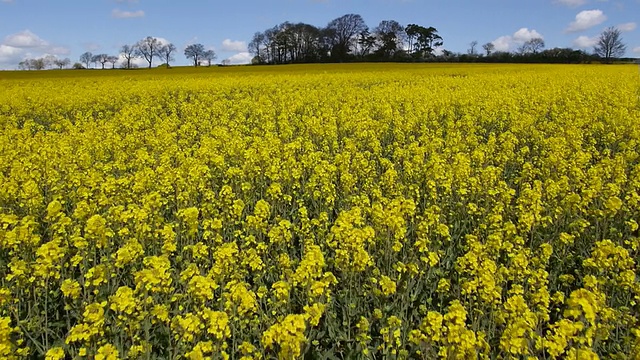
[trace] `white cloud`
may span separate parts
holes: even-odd
[[[15,64],[21,60],[23,52],[23,49],[18,48],[2,44],[0,44],[0,64],[14,63]]]
[[[20,61],[26,58],[39,58],[49,55],[56,56],[66,56],[70,54],[70,50],[65,47],[51,44],[34,33],[28,30],[24,30],[20,32],[6,36],[0,46],[0,69],[14,69]]]
[[[554,2],[567,6],[572,7],[576,7],[581,6],[587,3],[587,1],[585,0],[557,0]]]
[[[121,19],[126,18],[131,18],[144,17],[146,13],[142,10],[134,11],[124,11],[119,9],[115,9],[113,10],[112,11],[112,17]]]
[[[494,44],[494,50],[502,52],[503,51],[509,51],[511,44],[513,40],[511,36],[502,36],[491,42]]]
[[[575,21],[571,22],[569,26],[566,30],[568,32],[576,32],[588,29],[592,27],[600,24],[607,20],[607,16],[600,10],[596,9],[597,10],[586,10],[582,11],[575,16]]]
[[[598,36],[591,37],[585,36],[583,35],[573,40],[573,45],[578,48],[582,49],[586,49],[594,47],[597,44],[598,40]]]
[[[534,29],[530,30],[527,28],[522,28],[520,29],[514,33],[513,38],[516,42],[520,42],[523,43],[530,40],[535,38],[539,38],[543,39],[543,36],[535,30]]]
[[[231,64],[250,64],[253,57],[249,52],[240,52],[228,58]]]
[[[616,26],[620,31],[624,32],[628,32],[632,31],[636,29],[637,25],[635,22],[630,22],[626,23],[620,24]]]
[[[246,52],[247,48],[246,42],[242,41],[234,41],[230,39],[226,39],[224,40],[223,40],[221,49],[222,51],[237,52]]]
[[[48,43],[32,32],[28,30],[25,30],[20,32],[6,36],[3,44],[14,47],[21,48],[33,48],[47,46]]]
[[[633,48],[632,52],[636,54],[640,55],[640,46]]]
[[[521,28],[512,35],[508,35],[502,36],[492,41],[495,51],[503,52],[504,51],[509,51],[522,44],[532,39],[537,38],[544,39],[543,35],[538,32],[535,29]]]

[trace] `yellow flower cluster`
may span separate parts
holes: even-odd
[[[637,67],[585,65],[336,64],[275,67],[192,68],[130,72],[3,72],[0,89],[0,359],[225,359],[368,358],[411,359],[632,359],[640,357],[640,88]]]

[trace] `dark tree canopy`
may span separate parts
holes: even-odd
[[[483,49],[486,53],[486,56],[490,56],[493,51],[494,51],[495,47],[495,46],[492,42],[488,42],[483,45],[482,44]]]
[[[254,57],[252,63],[257,64],[271,64],[325,62],[411,60],[410,55],[414,55],[416,60],[421,60],[427,55],[431,55],[436,47],[442,46],[442,39],[435,28],[413,25],[414,34],[410,34],[407,28],[394,20],[385,20],[380,22],[376,28],[370,29],[366,24],[361,16],[357,14],[347,14],[330,21],[324,29],[305,23],[284,22],[262,32],[256,32],[249,44],[249,51]]]
[[[406,32],[410,42],[409,47],[411,53],[416,57],[428,57],[432,56],[437,48],[443,46],[443,40],[434,27],[425,27],[415,24],[411,24],[406,27]]]
[[[196,68],[199,64],[200,59],[203,57],[206,51],[204,45],[202,44],[191,44],[186,47],[184,51],[184,55],[193,62],[193,63]]]
[[[394,20],[383,20],[374,30],[378,43],[378,48],[377,53],[381,55],[384,58],[389,58],[394,56],[398,51],[402,50],[403,46],[406,41],[407,36],[405,32],[405,29],[401,24]]]
[[[347,14],[333,20],[327,25],[326,30],[331,47],[331,57],[336,60],[341,61],[346,60],[347,56],[351,53],[354,38],[363,31],[367,29],[365,22],[361,16],[357,14]]]

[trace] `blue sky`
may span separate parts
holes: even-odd
[[[640,31],[636,24],[640,19],[640,0],[363,0],[245,0],[239,1],[169,0],[0,0],[0,69],[13,69],[21,59],[49,54],[77,61],[82,52],[117,54],[121,45],[134,43],[147,36],[159,37],[175,44],[179,49],[175,64],[188,64],[181,50],[190,43],[201,43],[217,52],[219,61],[228,59],[237,64],[251,59],[245,48],[254,32],[263,30],[285,21],[304,22],[323,27],[332,19],[348,13],[359,13],[372,29],[382,20],[396,20],[404,25],[412,23],[436,27],[444,40],[444,48],[456,52],[466,52],[470,42],[476,40],[481,44],[492,41],[498,50],[512,50],[531,37],[542,36],[548,47],[571,47],[592,50],[595,37],[607,26],[618,26],[623,32],[623,39],[627,46],[627,56],[640,57]]]

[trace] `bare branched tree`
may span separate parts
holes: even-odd
[[[217,56],[213,50],[208,50],[204,52],[202,56],[202,59],[207,61],[207,65],[210,66],[211,66],[213,60],[215,60]]]
[[[92,61],[97,64],[98,63],[99,63],[101,64],[101,68],[104,69],[105,67],[105,63],[107,63],[109,59],[109,55],[107,54],[98,54],[93,57]]]
[[[94,57],[92,53],[90,52],[86,52],[82,54],[79,59],[81,63],[85,64],[85,67],[88,68],[90,67],[90,63],[92,62]]]
[[[327,25],[326,30],[331,40],[331,51],[333,59],[343,61],[351,51],[354,41],[361,32],[367,29],[366,24],[361,15],[355,14],[347,14],[333,20]]]
[[[262,53],[262,48],[264,41],[265,37],[264,33],[260,32],[256,32],[248,46],[249,52],[254,55],[257,63],[262,63],[265,61],[264,56]]]
[[[175,45],[171,43],[169,43],[162,46],[158,49],[158,56],[164,60],[168,67],[170,63],[170,62],[175,60],[174,58],[174,54],[176,50],[177,49]]]
[[[468,54],[473,56],[477,55],[476,48],[478,44],[478,41],[473,40],[469,45],[469,49],[467,51]]]
[[[489,43],[486,43],[482,46],[486,54],[486,56],[490,56],[493,51],[494,51],[495,47],[495,45],[491,42],[487,42]]]
[[[149,36],[145,37],[147,38],[141,40],[136,44],[136,48],[135,53],[139,56],[143,57],[148,63],[148,67],[151,68],[152,66],[153,58],[158,55],[158,51],[162,46],[162,45],[157,38]]]
[[[545,46],[545,41],[541,38],[532,38],[524,43],[523,45],[519,47],[518,51],[522,54],[536,54],[542,50]]]
[[[54,64],[60,69],[62,69],[70,65],[70,59],[68,58],[64,58],[66,59],[58,59],[54,60]]]
[[[618,58],[623,56],[626,50],[626,45],[622,42],[621,31],[614,27],[609,27],[602,32],[594,49],[595,54],[602,58],[607,62],[611,62],[613,59]]]
[[[124,57],[124,66],[128,69],[132,68],[131,63],[132,59],[136,58],[137,57],[136,52],[136,46],[134,45],[123,45],[120,50],[121,55]]]
[[[115,64],[118,62],[119,58],[118,56],[110,55],[107,58],[107,62],[111,63],[112,65],[112,69],[115,69]]]

